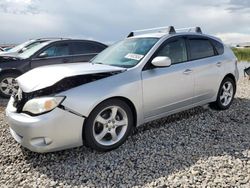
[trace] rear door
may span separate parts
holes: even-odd
[[[95,42],[89,41],[77,41],[72,43],[73,49],[73,61],[76,62],[88,62],[99,53],[105,49],[107,47],[105,46]]]
[[[54,64],[71,63],[73,62],[71,48],[70,44],[67,42],[61,42],[59,43],[55,43],[45,48],[39,52],[36,56],[37,57],[32,58],[31,64],[31,68],[35,68],[41,66],[49,65]]]
[[[196,103],[207,100],[211,99],[217,93],[218,87],[216,87],[220,84],[223,71],[223,57],[219,54],[223,53],[217,51],[211,39],[205,37],[199,36],[188,36],[189,56],[189,61],[195,66],[193,67],[195,78],[195,94],[194,103]]]

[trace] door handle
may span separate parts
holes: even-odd
[[[222,66],[222,62],[217,62],[216,65],[217,67],[221,67]]]
[[[183,73],[183,74],[188,75],[192,73],[194,71],[190,69],[186,69]]]

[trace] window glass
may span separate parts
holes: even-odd
[[[136,66],[159,40],[158,38],[128,38],[115,44],[107,48],[93,59],[92,63],[109,65],[114,66],[129,68]]]
[[[25,42],[14,47],[9,50],[8,51],[8,52],[13,53],[18,52],[28,45],[34,42],[34,40],[30,40],[30,41]]]
[[[216,50],[220,56],[221,55],[224,53],[224,48],[223,44],[215,40],[211,39],[212,44],[213,44],[216,49]]]
[[[190,59],[193,60],[209,57],[213,56],[215,55],[213,46],[211,44],[209,40],[205,39],[189,39],[190,49]]]
[[[102,51],[105,47],[98,44],[93,43],[89,42],[75,42],[74,44],[74,48],[73,53],[76,54],[85,54],[98,53]]]
[[[172,64],[183,62],[187,61],[187,53],[186,49],[185,40],[182,38],[180,38],[169,42],[158,52],[157,56],[165,56],[170,58],[172,62]]]
[[[37,41],[28,45],[22,49],[23,52],[34,47],[35,46],[44,42],[48,42],[46,41]]]
[[[27,50],[26,50],[22,53],[18,55],[19,58],[24,59],[30,58],[32,56],[40,50],[49,44],[49,42],[44,42],[39,44],[38,44]]]
[[[65,56],[69,55],[69,45],[67,44],[60,44],[50,47],[41,53],[40,54],[46,53],[47,55],[47,57],[56,57]]]

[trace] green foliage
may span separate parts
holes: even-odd
[[[250,62],[250,48],[232,48],[232,49],[239,61],[246,61]]]

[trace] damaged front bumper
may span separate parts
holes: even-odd
[[[24,113],[17,113],[15,108],[13,104],[14,102],[13,96],[10,100],[6,109],[6,114],[8,122],[10,126],[10,131],[15,140],[25,147],[32,151],[41,153],[61,150],[69,148],[81,146],[82,144],[82,130],[85,118],[79,116],[75,114],[69,112],[60,108],[56,108],[50,112],[42,115],[36,116],[31,116]]]

